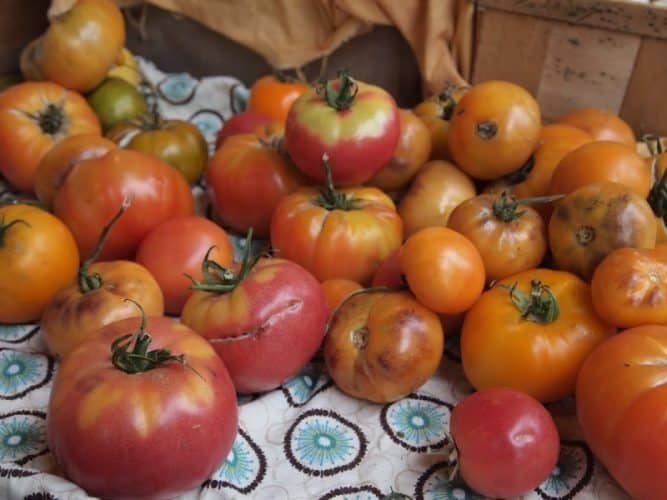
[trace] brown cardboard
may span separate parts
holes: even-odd
[[[41,33],[47,27],[46,11],[50,3],[50,0],[0,0],[0,75],[19,71],[18,60],[20,52],[27,43]]]

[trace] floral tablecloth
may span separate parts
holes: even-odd
[[[240,399],[240,428],[231,452],[215,473],[199,488],[183,496],[181,500],[200,499],[337,499],[374,500],[396,491],[416,499],[465,499],[480,498],[463,485],[447,483],[447,435],[450,413],[455,403],[472,390],[465,380],[457,354],[455,337],[450,336],[446,355],[438,373],[416,392],[397,402],[385,405],[371,404],[346,396],[335,387],[320,362],[314,361],[281,388],[266,394]],[[92,498],[74,484],[61,477],[46,444],[46,414],[49,394],[58,363],[47,355],[37,325],[0,325],[0,499],[33,499],[79,500]],[[238,80],[225,76],[196,79],[186,74],[163,74],[148,61],[138,58],[142,69],[159,91],[159,104],[164,116],[191,120],[203,131],[212,148],[218,130],[235,109],[243,108],[248,91]],[[561,430],[562,450],[557,467],[542,485],[524,498],[533,500],[542,499],[626,499],[624,494],[598,463],[578,436],[572,400],[550,406]],[[195,187],[201,214],[207,210],[201,188]],[[236,238],[237,251],[240,251],[240,239]]]

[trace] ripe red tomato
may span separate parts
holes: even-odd
[[[268,116],[262,113],[247,110],[235,114],[224,122],[223,126],[219,132],[216,139],[215,150],[219,149],[228,137],[238,134],[244,134],[251,133],[259,127],[272,123],[272,119]]]
[[[66,476],[92,495],[104,498],[172,498],[202,484],[220,465],[230,451],[237,432],[238,414],[235,392],[226,368],[209,343],[175,320],[163,317],[150,317],[144,327],[140,318],[130,318],[107,325],[63,360],[57,373],[50,397],[47,416],[47,437],[49,448]]]
[[[314,180],[322,183],[326,178],[322,164],[323,155],[328,153],[334,182],[340,186],[360,184],[369,180],[390,161],[398,144],[400,132],[400,122],[398,108],[392,96],[381,88],[354,80],[342,72],[338,79],[307,91],[295,101],[290,110],[285,127],[285,146],[297,167]]]

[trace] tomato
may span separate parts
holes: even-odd
[[[285,147],[296,166],[314,181],[323,182],[325,178],[322,160],[324,154],[328,154],[334,183],[344,186],[360,184],[369,180],[390,161],[399,142],[400,130],[400,120],[397,106],[392,96],[381,88],[354,80],[346,73],[341,73],[338,79],[326,82],[321,86],[309,90],[296,100],[290,110],[285,127]]]
[[[636,149],[616,142],[608,141],[596,141],[584,145],[565,155],[554,170],[550,183],[550,192],[554,194],[567,194],[578,188],[594,182],[603,181],[617,182],[630,188],[641,197],[647,198],[651,184],[651,171],[645,160],[637,153]]]
[[[78,0],[74,2],[61,2],[52,6],[48,13],[49,19],[49,27],[41,36],[28,44],[21,53],[20,66],[24,77],[28,80],[47,80],[77,91],[86,92],[96,87],[104,78],[115,63],[125,43],[125,27],[123,15],[117,5],[111,0]]]
[[[574,190],[560,201],[550,220],[548,228],[549,247],[557,267],[575,273],[587,281],[591,279],[594,270],[603,258],[613,250],[621,247],[644,248],[654,248],[656,241],[656,219],[648,203],[629,188],[620,184],[611,182],[596,182]]]
[[[635,135],[630,126],[623,120],[615,114],[603,109],[586,107],[576,109],[558,118],[555,122],[577,127],[591,134],[596,141],[613,141],[618,142],[632,148],[636,147],[636,140]]]
[[[499,178],[520,168],[529,158],[539,144],[541,125],[541,117],[539,105],[527,91],[513,83],[502,81],[488,81],[473,86],[461,99],[457,105],[448,130],[448,147],[453,160],[462,170],[475,179],[487,180]]]
[[[401,197],[397,208],[404,224],[405,237],[407,237],[426,227],[439,226],[446,226],[452,211],[462,202],[476,196],[476,187],[472,180],[453,164],[440,160],[434,160],[428,162],[420,169],[406,193]]]
[[[250,259],[250,236],[246,241],[246,251],[238,272],[224,268],[206,257],[203,266],[210,273],[204,280],[193,284],[195,291],[185,303],[181,317],[182,322],[210,341],[224,362],[239,393],[257,393],[273,390],[301,371],[319,348],[324,337],[329,311],[324,292],[320,284],[306,269],[291,261],[275,258]]]
[[[15,188],[25,192],[33,192],[37,169],[41,160],[54,144],[66,137],[81,134],[102,134],[98,118],[82,96],[51,82],[26,82],[14,86],[0,93],[0,171]]]
[[[325,294],[328,307],[330,312],[333,313],[340,304],[352,293],[362,288],[360,284],[351,280],[346,279],[334,278],[322,282],[321,285]]]
[[[228,138],[210,160],[206,174],[206,189],[216,214],[223,225],[238,233],[246,233],[251,226],[258,237],[267,238],[270,233],[271,218],[278,203],[284,196],[294,191],[306,181],[279,147],[252,134],[238,134]]]
[[[465,397],[453,409],[450,421],[451,434],[457,450],[458,470],[465,483],[476,492],[490,498],[514,498],[530,492],[544,481],[556,466],[560,449],[560,441],[557,427],[551,415],[537,400],[518,391],[506,388],[495,388],[480,391]]]
[[[667,324],[667,246],[661,244],[654,249],[619,248],[608,254],[595,269],[591,282],[593,303],[599,315],[616,326],[626,328],[648,324]]]
[[[311,88],[309,84],[298,81],[290,81],[286,79],[281,75],[267,75],[258,79],[251,85],[249,97],[246,110],[254,112],[261,113],[267,116],[272,120],[281,123],[285,123],[290,109],[295,100]]]
[[[568,272],[539,268],[522,272],[501,280],[490,289],[484,292],[480,298],[466,313],[460,338],[463,369],[466,377],[476,389],[505,386],[526,393],[542,402],[553,402],[573,394],[579,368],[593,348],[615,332],[614,328],[603,321],[596,313],[592,303],[590,286],[574,274]]]
[[[65,476],[95,497],[112,499],[129,498],[137,499],[172,498],[198,487],[217,469],[231,450],[238,428],[238,412],[235,392],[226,368],[210,344],[174,319],[162,317],[144,318],[145,324],[138,317],[117,321],[99,330],[60,363],[50,395],[47,414],[47,439],[49,448]]]
[[[485,283],[484,263],[479,252],[471,241],[456,231],[445,227],[429,227],[421,230],[409,237],[400,249],[399,258],[401,268],[410,289],[421,303],[438,313],[455,314],[468,310],[481,294]]]
[[[145,99],[136,87],[121,78],[106,78],[102,83],[93,90],[87,97],[88,102],[99,118],[104,131],[107,131],[117,124],[137,118],[148,112],[148,108]]]
[[[156,157],[138,152],[116,148],[100,157],[82,161],[75,165],[54,198],[53,211],[70,229],[74,235],[81,254],[89,255],[95,246],[99,235],[100,228],[110,220],[126,197],[133,197],[132,205],[112,229],[100,255],[100,260],[108,260],[132,258],[142,239],[155,227],[168,219],[193,213],[193,194],[186,181],[177,171]]]
[[[46,207],[51,207],[56,193],[61,187],[72,168],[80,161],[100,157],[116,147],[113,142],[101,136],[92,134],[80,134],[67,137],[52,146],[40,162],[36,172],[34,190],[37,197]]]
[[[266,115],[262,113],[247,110],[235,114],[225,121],[216,138],[215,150],[219,149],[228,137],[238,134],[243,134],[252,133],[259,127],[273,123],[272,119]]]
[[[197,280],[203,279],[201,264],[208,250],[211,249],[210,257],[223,266],[229,266],[233,263],[234,250],[229,236],[224,229],[213,222],[201,216],[190,215],[173,218],[155,227],[141,242],[135,256],[136,261],[150,271],[159,284],[165,299],[165,310],[168,314],[179,315],[186,301],[192,293],[190,276]]]
[[[502,193],[501,195],[483,194],[462,202],[452,211],[448,223],[448,227],[462,234],[470,240],[478,250],[484,262],[485,273],[487,281],[494,281],[539,266],[547,251],[547,237],[546,226],[540,214],[525,203],[513,196]]]
[[[584,437],[596,457],[632,498],[639,500],[649,500],[667,497],[667,486],[663,479],[667,469],[665,461],[661,459],[667,452],[666,430],[664,416],[667,411],[667,400],[664,381],[667,376],[667,366],[662,362],[667,345],[667,325],[646,325],[628,329],[605,342],[592,352],[582,367],[577,380],[576,397],[577,419]]]
[[[116,59],[113,66],[108,72],[106,76],[108,78],[119,78],[124,80],[136,87],[140,85],[142,78],[141,70],[134,55],[127,47],[123,47]]]
[[[396,288],[405,286],[406,284],[403,279],[399,256],[400,248],[390,254],[381,262],[373,276],[372,283],[371,282],[372,287],[378,287],[382,286]]]
[[[409,292],[365,292],[355,295],[344,302],[331,319],[324,344],[323,352],[327,370],[338,388],[353,397],[377,403],[388,403],[403,398],[423,385],[437,371],[444,350],[444,335],[437,315],[419,303]]]
[[[48,304],[59,289],[67,284],[75,277],[79,263],[79,253],[73,236],[66,226],[57,218],[48,212],[31,205],[15,204],[0,207],[0,297],[0,323],[24,323],[39,320]]]
[[[277,256],[296,262],[307,269],[320,281],[335,278],[346,278],[364,285],[369,283],[382,260],[399,248],[403,240],[403,225],[393,202],[386,194],[374,187],[347,188],[336,192],[329,176],[326,188],[320,191],[313,187],[304,187],[284,197],[278,204],[272,216],[270,235],[271,244]]]
[[[400,135],[398,144],[390,161],[366,183],[369,185],[377,187],[387,192],[400,190],[408,185],[419,169],[429,159],[431,148],[431,142],[427,127],[411,110],[399,109]]]

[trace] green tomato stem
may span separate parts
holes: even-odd
[[[324,153],[322,157],[322,161],[325,177],[325,181],[324,186],[315,200],[316,204],[329,211],[336,210],[343,210],[348,211],[357,209],[359,204],[359,200],[347,194],[337,191],[334,184],[328,154]]]
[[[527,320],[543,324],[547,324],[556,321],[559,315],[559,307],[557,299],[548,285],[544,285],[540,280],[531,280],[531,290],[529,295],[518,289],[517,283],[510,285],[496,285],[508,289],[511,300],[516,307],[520,312],[522,317]]]

